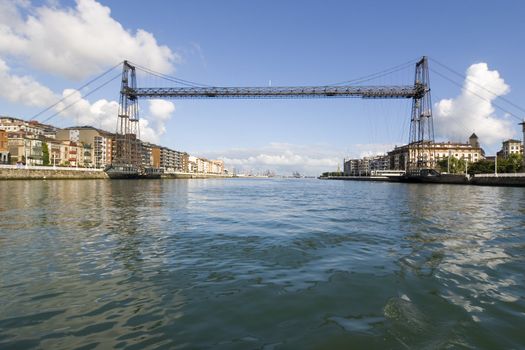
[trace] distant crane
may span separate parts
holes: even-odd
[[[195,86],[191,85],[182,87],[137,87],[136,72],[136,67],[128,61],[123,62],[119,110],[117,124],[115,162],[140,167],[140,140],[138,98],[204,99],[271,99],[294,98],[353,98],[376,99],[412,99],[408,168],[433,167],[433,161],[430,145],[434,142],[434,133],[429,80],[428,59],[424,55],[416,64],[414,84],[409,86],[354,86],[350,85],[302,86],[234,87]]]

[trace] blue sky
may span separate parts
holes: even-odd
[[[464,74],[469,70],[469,77],[494,92],[519,105],[523,105],[525,74],[523,68],[525,23],[522,18],[525,8],[521,1],[399,1],[148,1],[80,1],[25,2],[1,1],[0,27],[5,35],[0,40],[0,58],[4,64],[3,73],[17,87],[27,88],[29,79],[37,85],[43,96],[31,96],[0,88],[0,113],[29,119],[65,90],[76,88],[122,59],[129,59],[180,78],[211,85],[247,86],[325,84],[348,80],[389,68],[426,55]],[[193,100],[162,102],[141,101],[141,116],[145,121],[143,136],[164,145],[198,155],[224,159],[236,168],[317,174],[322,170],[334,170],[344,157],[380,152],[395,144],[407,143],[410,100],[321,99],[316,100]],[[431,86],[437,137],[442,140],[463,141],[474,131],[480,136],[482,145],[493,154],[503,139],[510,137],[522,139],[517,119],[494,107],[494,102],[521,118],[525,113],[488,94],[482,102],[431,71]],[[49,121],[63,127],[91,121],[97,126],[108,128],[115,124],[111,119],[111,101],[117,101],[119,86],[117,81],[86,98],[83,108],[76,106]],[[412,67],[370,84],[410,84],[413,78]],[[431,61],[431,68],[455,79],[461,86],[465,82]],[[139,77],[139,83],[154,84],[158,81]],[[138,29],[147,32],[147,37],[138,35]],[[28,20],[36,29],[28,32]],[[46,61],[48,50],[55,55]],[[52,28],[60,20],[63,25]]]

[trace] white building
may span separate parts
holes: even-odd
[[[498,152],[498,156],[506,158],[510,155],[513,154],[523,154],[523,145],[521,141],[513,139],[508,139],[510,140],[503,141],[501,150]]]

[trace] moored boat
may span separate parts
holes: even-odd
[[[427,183],[450,184],[469,184],[469,179],[466,175],[460,174],[443,174],[434,169],[430,168],[422,168],[420,169],[416,169],[409,172],[404,175],[397,178],[396,181],[412,183]]]
[[[140,174],[138,169],[132,166],[128,165],[112,165],[107,166],[104,170],[110,179],[134,179],[139,178]]]
[[[160,179],[163,173],[162,169],[158,168],[144,168],[140,175],[141,178],[150,179]]]

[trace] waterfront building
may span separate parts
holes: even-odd
[[[223,174],[224,172],[224,161],[220,160],[211,160],[210,163],[210,170],[209,172],[213,174]]]
[[[22,133],[26,135],[34,135],[47,137],[54,138],[57,128],[46,124],[42,124],[37,121],[27,121],[22,119],[5,116],[0,116],[0,129],[4,130],[8,132],[18,133]]]
[[[423,158],[428,160],[434,164],[438,161],[452,157],[465,160],[468,162],[476,162],[485,158],[485,152],[480,146],[478,137],[474,134],[472,134],[467,143],[441,142],[427,144],[423,150]],[[399,147],[395,147],[392,151],[388,152],[389,162],[389,168],[392,170],[406,170],[407,165],[411,150],[407,144]]]
[[[27,121],[20,119],[0,115],[0,163],[22,163],[30,165],[43,165],[42,145],[46,142],[49,153],[49,164],[56,166],[66,166],[104,168],[124,156],[116,153],[117,149],[117,141],[115,135],[106,131],[89,126],[78,126],[61,129],[34,121]],[[125,135],[132,145],[130,149],[132,163],[145,168],[151,167],[161,169],[167,172],[186,172],[210,174],[224,174],[224,162],[220,160],[210,160],[202,158],[192,157],[187,153],[160,146],[139,140],[136,135]]]
[[[65,140],[61,141],[57,140],[49,139],[46,142],[48,148],[50,165],[57,166],[86,167],[92,167],[91,158],[91,148],[86,151],[86,147],[91,147],[81,143]]]
[[[175,155],[175,167],[176,171],[181,172],[187,172],[187,170],[185,167],[185,152],[178,151],[174,151]]]
[[[8,132],[8,141],[9,153],[12,163],[20,163],[28,165],[43,165],[42,140],[35,138],[31,138],[23,133],[25,132]]]
[[[9,150],[8,139],[8,135],[7,131],[3,130],[0,129],[0,164],[7,164],[9,161]]]
[[[510,154],[523,154],[523,145],[521,141],[513,139],[509,139],[507,140],[502,142],[502,147],[500,151],[497,154],[498,157],[508,158]]]
[[[166,147],[160,147],[159,151],[160,155],[160,168],[162,168],[167,172],[187,172],[187,153],[170,149]]]
[[[349,160],[344,159],[344,164],[343,169],[345,177],[346,176],[356,176],[358,175],[359,163],[359,159],[347,159]]]
[[[224,162],[221,160],[209,160],[205,158],[196,158],[195,162],[196,164],[196,169],[197,173],[208,174],[223,174],[224,172]]]
[[[160,150],[160,167],[164,169],[167,172],[175,172],[175,156],[174,151],[166,147],[161,147]]]
[[[86,167],[104,168],[104,167],[112,163],[114,144],[114,135],[108,132],[89,126],[82,126],[78,127],[71,127],[59,130],[56,133],[56,139],[59,141],[70,141],[76,144],[76,145],[81,144],[83,145],[84,158],[82,162]]]
[[[142,167],[146,168],[150,168],[153,167],[152,162],[152,149],[156,146],[148,142],[142,142],[141,148],[141,161]]]
[[[358,169],[357,167],[358,175],[361,176],[365,176],[370,175],[370,160],[368,157],[364,157],[364,158],[359,160],[358,163]]]
[[[201,158],[193,156],[186,154],[184,158],[185,158],[187,172],[191,173],[210,174],[215,174],[219,175],[225,173],[224,165],[224,161],[220,160],[209,160],[205,158]]]
[[[387,155],[377,155],[379,156],[370,157],[369,160],[369,165],[370,171],[372,174],[379,171],[388,170],[389,168],[389,159]]]
[[[49,161],[50,165],[54,166],[58,166],[65,163],[66,160],[61,159],[61,155],[65,153],[61,151],[62,142],[53,140],[49,140],[46,142],[47,144],[49,155]]]
[[[160,168],[161,166],[160,158],[161,154],[161,150],[159,146],[153,145],[152,144],[151,151],[151,166],[154,168]]]
[[[208,172],[208,162],[206,159],[202,158],[198,158],[196,159],[197,169],[197,173],[199,173],[204,174]]]
[[[187,172],[192,173],[196,173],[198,172],[197,161],[197,157],[189,155],[188,157],[188,161]]]
[[[354,159],[344,160],[344,165],[343,170],[345,176],[362,176],[373,175],[378,172],[389,169],[389,159],[387,155],[379,155],[371,157],[365,157],[361,159]]]
[[[183,152],[181,159],[183,172],[187,172],[186,173],[190,172],[189,169],[189,154],[185,152]]]
[[[67,159],[67,161],[63,161],[62,165],[66,165],[74,167],[85,167],[84,160],[84,149],[82,144],[70,141],[62,141],[63,147],[61,147],[61,159]]]

